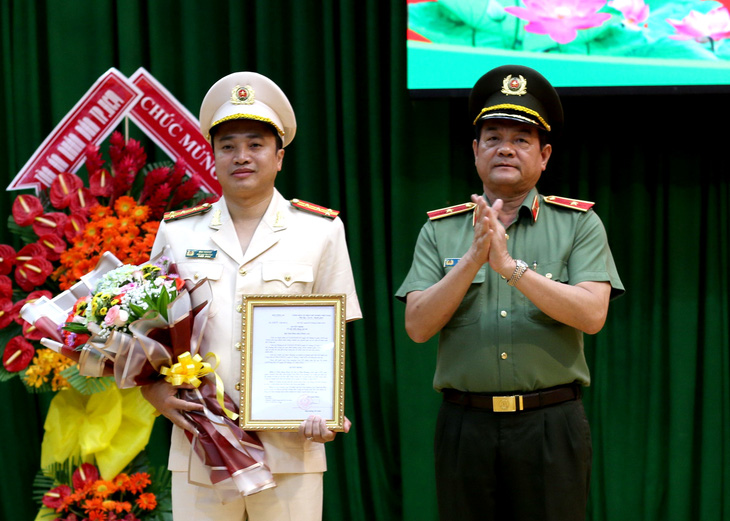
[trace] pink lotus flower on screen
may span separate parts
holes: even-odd
[[[637,30],[641,29],[641,25],[645,23],[649,16],[650,8],[643,0],[612,0],[608,2],[609,6],[621,12],[624,17],[624,23],[626,27],[633,30]]]
[[[577,30],[600,26],[604,22],[612,16],[607,13],[598,13],[597,11],[607,4],[605,0],[524,0],[525,7],[506,7],[505,11],[529,22],[525,27],[526,31],[538,34],[545,34],[558,43],[565,44],[574,40],[577,36]]]
[[[673,26],[677,32],[669,37],[676,40],[694,40],[700,43],[705,43],[709,41],[716,41],[730,37],[730,13],[727,8],[723,6],[714,9],[705,14],[693,10],[684,18],[680,21],[667,18],[667,22]]]

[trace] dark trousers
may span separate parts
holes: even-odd
[[[435,440],[436,480],[440,521],[581,521],[585,519],[590,477],[592,450],[590,431],[581,399],[531,411],[516,413],[496,413],[444,401],[439,412]]]

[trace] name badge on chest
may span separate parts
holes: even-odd
[[[185,255],[186,258],[205,259],[214,259],[217,254],[217,250],[187,249]]]

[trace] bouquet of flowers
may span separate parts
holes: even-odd
[[[81,464],[72,472],[73,465],[68,463],[57,465],[46,474],[41,473],[35,480],[36,498],[43,508],[37,519],[60,521],[79,521],[88,520],[111,521],[151,521],[172,519],[169,492],[169,475],[161,471],[150,473],[146,468],[136,471],[123,472],[110,480],[104,480],[95,465],[88,463]],[[130,468],[139,467],[134,461]]]
[[[148,164],[144,148],[134,139],[125,140],[121,133],[115,131],[110,139],[108,164],[103,160],[98,146],[89,145],[86,150],[86,173],[82,176],[69,172],[60,174],[49,187],[36,194],[20,194],[15,199],[7,228],[24,245],[19,249],[9,244],[0,244],[0,354],[4,363],[0,366],[0,382],[19,376],[29,391],[56,391],[72,386],[84,394],[103,390],[111,383],[109,379],[90,379],[79,375],[74,363],[50,349],[43,348],[39,342],[43,335],[38,329],[20,316],[20,310],[25,304],[43,297],[49,299],[60,290],[67,290],[93,268],[107,251],[126,264],[141,264],[148,260],[159,222],[165,212],[199,204],[215,198],[202,190],[199,174],[186,175],[187,166],[181,162]]]
[[[275,486],[271,474],[264,462],[263,446],[255,433],[243,432],[235,421],[238,417],[236,404],[225,394],[222,382],[215,372],[217,360],[213,352],[201,358],[199,348],[207,321],[212,296],[209,282],[204,279],[188,290],[165,252],[143,265],[125,265],[106,252],[97,267],[68,290],[50,300],[44,296],[20,310],[23,317],[45,333],[42,344],[77,361],[80,373],[91,376],[113,374],[118,388],[123,389],[154,383],[163,378],[173,385],[189,384],[189,388],[180,388],[178,394],[179,398],[204,405],[203,412],[186,412],[188,419],[196,428],[196,434],[186,432],[193,449],[206,468],[211,480],[224,501],[234,495],[248,495]],[[83,295],[84,286],[90,290]]]

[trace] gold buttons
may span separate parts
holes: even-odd
[[[509,234],[505,233],[505,239],[508,240],[509,240],[510,237]]]
[[[508,314],[507,311],[503,310],[500,312],[500,316],[504,318],[507,317]]]
[[[240,275],[245,276],[247,274],[247,270],[243,267],[242,266],[239,270]]]
[[[200,277],[199,273],[195,273],[193,277],[195,279],[193,280],[198,280]]]
[[[500,355],[502,360],[506,360],[508,358],[508,354],[506,352],[502,352],[504,353],[500,353],[502,354]]]
[[[235,384],[235,386],[236,390],[239,391],[240,391],[240,387],[241,387],[240,383],[241,382]]]
[[[284,278],[286,282],[287,282],[291,281],[291,277],[290,275],[286,275]]]
[[[553,276],[552,273],[546,273],[545,277],[548,279],[552,279]]]

